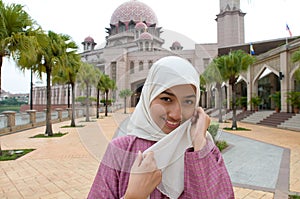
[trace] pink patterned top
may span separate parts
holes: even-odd
[[[201,151],[194,152],[192,147],[185,152],[184,163],[185,167],[184,176],[184,190],[179,199],[234,199],[233,187],[222,157],[220,152],[216,146],[211,141],[207,140],[206,146]],[[145,150],[156,142],[138,138],[134,136],[123,136],[115,139],[110,143],[102,160],[87,199],[117,199],[122,198],[126,191],[130,173],[131,166],[139,150],[143,152]],[[157,199],[168,198],[161,193],[158,189],[155,189],[150,196],[151,199]]]

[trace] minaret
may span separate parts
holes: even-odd
[[[94,47],[98,44],[96,43],[95,43],[93,38],[89,36],[87,37],[86,37],[82,43],[84,48],[84,51],[89,51],[94,50]]]
[[[218,14],[216,19],[217,23],[218,37],[218,46],[221,47],[239,44],[243,44],[245,41],[244,20],[245,13],[243,13],[240,9],[240,0],[220,0],[220,13]]]

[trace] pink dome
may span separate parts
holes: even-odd
[[[91,37],[89,36],[85,38],[84,41],[84,42],[89,43],[94,43],[94,39]]]
[[[153,36],[149,33],[147,32],[145,32],[141,34],[139,38],[139,39],[144,40],[153,40]]]
[[[147,25],[146,24],[142,22],[139,22],[135,25],[135,29],[139,30],[143,30],[147,29]]]
[[[180,43],[178,41],[174,41],[176,42],[173,42],[172,47],[182,47]]]
[[[129,1],[124,3],[119,6],[113,13],[111,17],[110,24],[115,25],[119,23],[119,21],[123,22],[124,23],[128,22],[132,20],[135,22],[146,21],[148,25],[149,24],[156,24],[158,23],[156,15],[152,9],[147,5],[143,3],[136,0],[131,0]]]

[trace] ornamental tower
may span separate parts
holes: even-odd
[[[244,20],[245,13],[243,13],[240,9],[240,0],[220,0],[220,13],[218,14],[216,19],[217,23],[218,38],[218,46],[221,47],[227,46],[231,45],[242,44],[245,42]]]

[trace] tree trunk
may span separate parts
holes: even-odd
[[[239,127],[237,127],[236,114],[236,84],[234,83],[230,85],[232,85],[232,106],[233,112],[232,123],[232,127],[230,127],[234,130],[235,130]]]
[[[47,91],[46,90],[47,94],[46,117],[46,129],[45,134],[49,136],[53,136],[52,126],[51,119],[51,67],[50,67],[46,65],[45,64],[46,68],[46,79],[47,83],[46,87]]]
[[[89,119],[89,87],[87,83],[86,88],[86,122],[87,122],[91,121]]]
[[[124,114],[126,114],[126,95],[124,98]]]
[[[75,127],[76,126],[75,121],[75,84],[73,83],[71,83],[72,95],[72,110],[71,123],[71,127]]]
[[[222,95],[221,84],[219,83],[217,83],[216,86],[219,93],[218,101],[219,107],[218,106],[219,112],[219,121],[217,122],[221,123],[223,122],[222,115]]]
[[[203,93],[200,89],[200,97],[199,102],[199,106],[203,107],[202,104],[202,95]]]
[[[68,102],[66,103],[68,103],[67,107],[70,108],[70,84],[72,83],[68,84],[67,83],[68,89]]]
[[[1,145],[1,141],[0,143],[0,156],[2,156],[2,152]]]
[[[97,120],[99,117],[99,107],[100,109],[99,105],[100,91],[97,87],[97,102],[96,115]]]
[[[2,93],[1,80],[1,73],[3,61],[3,56],[0,56],[0,95]]]
[[[31,67],[30,72],[31,73],[30,76],[31,80],[30,81],[30,110],[33,110],[33,72]]]
[[[106,90],[105,93],[105,116],[108,116],[108,90]]]

